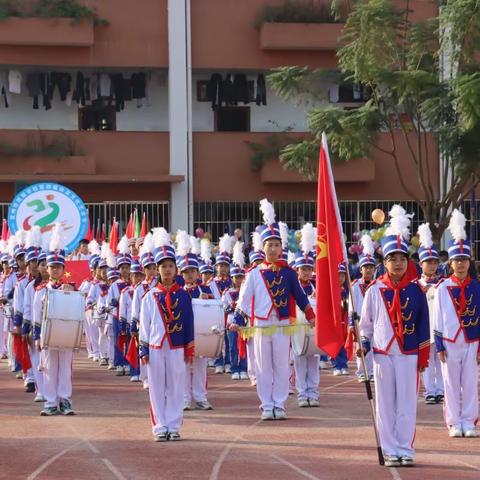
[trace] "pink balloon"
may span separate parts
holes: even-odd
[[[360,237],[360,232],[354,232],[352,235],[353,242],[354,241],[358,241]]]
[[[205,231],[200,227],[199,227],[195,230],[195,234],[198,238],[202,239],[204,237],[205,233]]]
[[[348,248],[348,252],[351,254],[354,254],[355,253],[353,247],[353,245]]]

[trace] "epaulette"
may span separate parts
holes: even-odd
[[[47,283],[46,281],[44,281],[40,282],[35,288],[35,291],[39,291],[46,287]]]
[[[438,282],[438,283],[434,285],[434,288],[438,288],[443,282],[446,282],[444,281],[448,279],[446,277],[442,277]]]
[[[130,285],[129,285],[125,287],[120,291],[120,295],[121,294],[125,292],[126,293],[130,288],[130,287],[134,288]]]

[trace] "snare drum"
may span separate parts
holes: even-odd
[[[192,303],[194,319],[195,345],[195,357],[217,358],[222,352],[224,339],[224,316],[223,303],[219,300],[212,300],[192,299]]]
[[[315,327],[308,326],[308,322],[305,317],[304,313],[297,306],[296,313],[296,324],[300,326],[306,325],[305,327],[296,329],[294,334],[292,334],[291,339],[292,350],[294,354],[298,356],[313,355],[326,355],[322,350],[318,348],[315,342]],[[315,300],[310,300],[310,303],[315,311]]]
[[[83,331],[83,322],[85,314],[85,298],[82,292],[47,289],[44,306],[44,312],[41,330],[41,347],[47,349],[78,349],[81,343]]]

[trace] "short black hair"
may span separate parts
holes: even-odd
[[[82,245],[86,245],[84,244],[88,245],[89,244],[89,240],[84,238],[85,239],[80,240],[79,244]]]
[[[398,254],[396,253],[403,255],[408,261],[409,257],[408,254],[404,252],[396,251],[398,252],[393,252],[388,254],[384,257],[384,261],[388,261],[393,255]]]

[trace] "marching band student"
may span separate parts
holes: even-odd
[[[470,258],[471,248],[465,232],[465,216],[460,212],[454,209],[450,220],[449,229],[453,239],[449,245],[448,251],[450,268],[454,271],[452,275],[437,285],[434,303],[434,329],[436,348],[441,360],[445,388],[444,413],[450,437],[477,437],[475,427],[478,417],[478,362],[480,362],[479,344],[480,334],[479,316],[480,308],[480,284],[478,280],[469,276]]]
[[[42,417],[55,415],[59,412],[65,415],[74,415],[71,402],[72,392],[72,372],[73,350],[66,348],[58,350],[48,349],[42,351],[43,358],[44,384],[44,393],[46,400],[45,406],[41,413]],[[47,289],[53,289],[74,290],[71,285],[62,283],[62,277],[64,272],[65,258],[63,231],[61,224],[55,224],[52,233],[50,248],[47,254],[47,267],[50,280],[46,283],[42,282],[37,286],[33,304],[34,337],[37,348],[40,352],[40,334]]]
[[[156,285],[158,280],[157,269],[153,252],[155,247],[154,248],[153,236],[151,232],[148,232],[142,242],[140,249],[140,257],[145,276],[145,278],[134,290],[132,302],[131,327],[130,325],[131,334],[138,338],[140,311],[141,309],[141,302],[146,293]],[[140,373],[139,377],[143,384],[143,389],[148,389],[147,367],[140,361]]]
[[[154,229],[155,257],[160,277],[157,286],[148,292],[142,300],[140,316],[140,356],[148,368],[151,421],[154,440],[159,442],[180,440],[179,432],[183,418],[183,401],[185,377],[185,364],[191,364],[194,353],[194,325],[191,299],[187,292],[175,282],[176,270],[176,260],[175,251],[170,242],[170,235],[163,229]]]
[[[6,355],[11,372],[14,372],[18,370],[13,353],[13,346],[10,329],[11,317],[11,304],[13,299],[14,289],[16,281],[15,260],[8,254],[4,256],[3,267],[3,271],[0,296],[0,302],[2,306],[2,313],[4,320],[4,329],[6,349]],[[10,237],[8,249],[10,252],[11,240],[14,241],[15,237]]]
[[[119,337],[123,337],[125,343],[128,347],[130,341],[132,320],[132,306],[134,293],[144,279],[144,274],[141,266],[139,262],[133,259],[130,269],[130,284],[121,291],[119,305],[120,333]],[[136,367],[130,364],[130,382],[140,382],[140,372],[139,367]]]
[[[200,253],[201,263],[199,263],[199,271],[201,275],[202,284],[206,286],[210,286],[211,281],[213,280],[215,271],[212,265],[212,247],[211,242],[207,239],[202,239],[200,243]]]
[[[89,240],[87,239],[84,239],[80,240],[78,249],[76,253],[69,256],[70,258],[68,259],[77,261],[84,260],[90,260],[91,256],[91,252],[89,250]]]
[[[420,242],[420,247],[418,251],[420,264],[422,272],[419,283],[423,288],[425,292],[429,308],[430,332],[430,348],[429,365],[422,375],[425,388],[425,404],[434,404],[443,403],[444,395],[444,385],[440,360],[436,352],[435,346],[434,325],[434,305],[435,287],[438,283],[440,279],[437,275],[437,270],[439,263],[439,253],[433,244],[432,235],[428,223],[419,226],[418,230],[418,234]]]
[[[394,205],[390,212],[391,221],[382,242],[386,273],[369,286],[365,295],[361,312],[360,327],[362,347],[366,353],[372,348],[374,353],[374,373],[376,389],[376,417],[380,441],[387,467],[405,466],[409,467],[414,465],[414,453],[413,443],[415,435],[417,400],[417,386],[418,372],[422,372],[428,364],[429,348],[429,329],[428,306],[423,290],[417,282],[411,281],[407,273],[408,261],[408,244],[410,217],[400,205]]]
[[[287,418],[285,406],[289,390],[289,350],[290,338],[283,329],[295,321],[291,316],[292,305],[294,300],[304,312],[308,321],[313,322],[315,315],[307,296],[301,287],[296,274],[281,257],[283,253],[279,224],[275,222],[275,213],[272,205],[265,199],[260,202],[260,208],[263,214],[265,224],[260,232],[266,258],[262,264],[250,270],[247,275],[240,292],[233,323],[231,329],[239,330],[241,326],[248,325],[252,316],[254,317],[254,328],[264,330],[255,334],[254,339],[256,366],[257,392],[261,402],[261,420],[282,420]]]
[[[91,284],[89,291],[86,298],[86,309],[91,311],[92,324],[97,331],[93,338],[98,338],[98,350],[99,362],[100,366],[108,366],[109,351],[108,338],[105,332],[106,306],[106,300],[108,293],[109,286],[107,282],[107,276],[108,266],[103,256],[105,252],[106,243],[105,247],[102,245],[103,252],[98,260],[94,260],[95,268],[95,277]],[[97,348],[95,344],[95,349]]]
[[[221,300],[224,292],[232,285],[231,279],[229,275],[230,267],[230,258],[233,248],[234,237],[224,234],[219,241],[219,253],[216,257],[215,265],[216,277],[211,281],[209,285],[215,298]],[[231,373],[231,363],[229,342],[227,332],[225,332],[224,346],[225,354],[221,354],[215,361],[215,374]]]
[[[294,355],[295,376],[298,406],[301,407],[319,407],[319,396],[318,389],[320,380],[319,361],[319,355]],[[315,248],[316,244],[316,232],[311,223],[306,223],[301,230],[301,250],[297,253],[295,261],[295,267],[301,286],[309,298],[315,298],[315,290],[311,281],[315,261],[312,252]]]
[[[25,246],[25,257],[26,270],[17,280],[15,287],[13,299],[13,315],[14,335],[22,336],[22,327],[24,319],[24,311],[25,291],[27,286],[37,275],[38,259],[38,255],[40,251],[41,239],[40,227],[34,227],[26,233]],[[35,376],[31,367],[24,374],[25,388],[25,392],[30,393],[35,392]]]
[[[116,260],[116,267],[120,275],[119,279],[113,282],[110,286],[107,299],[107,303],[109,310],[109,320],[113,328],[113,364],[116,369],[116,375],[119,376],[125,375],[128,364],[125,358],[126,350],[121,351],[119,347],[119,338],[121,331],[120,327],[119,308],[120,292],[130,284],[130,266],[132,261],[126,236],[123,236],[118,245],[119,254]]]
[[[7,332],[7,320],[3,309],[3,305],[7,303],[7,299],[3,292],[4,292],[4,285],[7,280],[11,274],[11,270],[8,263],[8,254],[5,252],[6,248],[6,241],[1,240],[2,244],[0,251],[0,261],[1,265],[0,280],[0,359],[8,359],[7,350],[7,335],[5,335]]]
[[[196,254],[191,252],[192,242],[190,238],[186,232],[179,230],[176,236],[178,257],[177,262],[180,273],[183,277],[185,282],[184,289],[189,295],[191,299],[213,299],[213,295],[209,287],[198,283],[199,279],[198,258]],[[193,358],[191,365],[186,365],[185,389],[184,394],[184,410],[192,410],[192,401],[195,401],[195,407],[201,410],[213,410],[212,405],[208,402],[207,395],[207,358],[197,356]]]
[[[265,259],[265,254],[263,250],[263,245],[261,239],[260,233],[256,230],[251,234],[252,240],[252,250],[249,254],[249,270],[261,264]],[[252,386],[256,386],[255,360],[254,342],[253,337],[248,339],[246,344],[247,356],[247,372]]]
[[[46,283],[49,279],[46,260],[47,260],[46,251],[40,251],[37,261],[38,265],[38,270],[36,278],[27,285],[25,292],[23,316],[22,334],[28,339],[29,345],[29,350],[36,390],[36,395],[33,402],[45,402],[43,372],[40,368],[40,353],[35,346],[33,339],[33,313],[32,308],[37,287],[42,283]]]
[[[348,298],[349,294],[345,284],[346,282],[346,265],[342,262],[338,266],[339,281],[341,289],[341,303],[342,321],[342,325],[344,340],[346,340],[348,327]],[[348,375],[348,361],[346,349],[343,345],[336,357],[331,359],[331,361],[333,368],[333,376],[344,375]]]
[[[114,359],[115,352],[114,341],[113,318],[111,313],[114,309],[109,302],[109,298],[110,288],[120,277],[118,270],[114,267],[108,267],[107,274],[107,282],[108,288],[107,295],[103,298],[99,298],[101,311],[105,313],[106,320],[104,326],[104,333],[108,350],[108,370],[115,370]],[[108,265],[115,265],[116,260],[112,252],[113,262],[110,253],[107,259]],[[118,374],[123,376],[123,367],[121,373]]]
[[[353,315],[353,305],[357,311],[354,312],[360,315],[366,291],[372,282],[375,271],[375,248],[372,240],[370,236],[366,234],[361,237],[361,243],[363,247],[363,251],[359,258],[359,270],[361,277],[352,283],[352,290],[353,304],[349,304],[349,329],[355,335],[355,331]],[[365,356],[365,360],[367,369],[367,374],[370,380],[374,380],[373,373],[373,352],[369,351]],[[357,367],[356,375],[360,383],[366,381],[365,373],[363,367],[361,358],[357,357],[356,361]]]
[[[244,267],[245,263],[245,259],[243,251],[243,242],[237,242],[234,247],[233,252],[233,262],[230,274],[232,281],[232,286],[224,292],[222,299],[224,306],[225,313],[227,314],[227,329],[233,322],[233,317],[236,307],[241,286],[245,278],[245,272]],[[230,355],[232,370],[232,380],[248,380],[247,367],[247,360],[246,356],[242,358],[240,354],[238,345],[239,341],[237,332],[229,329],[227,333],[229,340]]]

